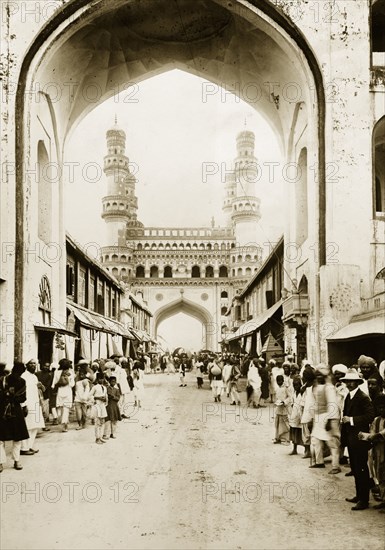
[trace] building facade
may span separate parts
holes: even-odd
[[[222,343],[223,349],[231,351],[245,353],[255,356],[262,354],[268,360],[272,358],[282,361],[285,353],[293,352],[284,344],[285,328],[282,321],[283,269],[284,240],[281,238],[255,274],[246,285],[234,298],[226,314],[230,320],[230,330],[224,337]],[[305,355],[305,349],[300,351]]]
[[[298,178],[286,184],[283,201],[287,208],[284,236],[284,287],[286,298],[282,305],[287,342],[298,320],[295,311],[304,313],[297,296],[301,279],[306,276],[308,299],[306,334],[308,356],[314,361],[328,361],[328,341],[351,324],[362,335],[385,330],[383,313],[385,253],[385,182],[383,164],[385,121],[385,49],[383,27],[385,9],[383,0],[324,2],[260,0],[232,0],[179,0],[177,17],[169,0],[151,1],[65,0],[58,5],[41,0],[31,3],[17,0],[1,4],[2,49],[2,172],[0,194],[2,207],[1,226],[2,260],[0,264],[1,339],[1,360],[25,359],[36,351],[35,323],[41,322],[45,306],[39,309],[39,289],[44,276],[50,285],[51,314],[62,327],[66,322],[66,268],[63,190],[65,179],[66,142],[74,127],[95,107],[132,82],[140,82],[176,67],[201,77],[212,84],[228,88],[257,109],[269,121],[281,146],[286,165],[277,169],[284,178],[287,166],[297,166]],[[152,265],[163,275],[166,261],[150,250],[159,240],[150,235],[145,238],[150,247],[140,260],[146,274],[134,283],[145,292]],[[173,275],[171,303],[159,315],[169,315],[172,304],[197,312],[184,288],[178,286]],[[192,266],[216,268],[215,257],[186,258],[184,273],[177,263],[168,266],[182,279]],[[218,276],[200,280],[220,287],[219,267],[232,265],[217,257]],[[217,293],[218,309],[212,303],[206,310],[219,311],[222,290]],[[226,239],[216,241],[210,237],[201,244],[226,244]],[[134,208],[132,194],[122,207]],[[368,344],[364,344],[361,353],[372,354]],[[210,293],[198,290],[198,299],[208,305],[201,295]],[[202,305],[198,315],[204,320],[206,307]],[[125,182],[128,199],[133,184]],[[142,231],[131,217],[134,231]]]
[[[260,200],[255,196],[257,161],[254,155],[255,137],[253,132],[246,130],[239,133],[236,140],[236,154],[233,169],[226,174],[223,209],[227,221],[224,227],[188,227],[144,227],[138,218],[138,202],[135,192],[136,180],[130,171],[130,165],[125,149],[126,134],[115,122],[115,126],[107,131],[107,154],[104,159],[104,171],[106,176],[108,193],[103,199],[102,218],[106,221],[108,246],[102,248],[102,264],[116,277],[125,282],[132,293],[141,295],[153,314],[152,335],[156,340],[158,327],[162,321],[180,310],[202,321],[202,349],[218,350],[222,332],[226,327],[225,310],[235,291],[240,289],[257,269],[261,262],[261,248],[256,245],[258,228]]]

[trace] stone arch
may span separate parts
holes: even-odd
[[[185,17],[191,16],[193,20],[183,25],[182,34],[174,20],[170,24],[167,1],[158,10],[164,19],[154,27],[144,27],[145,50],[152,39],[163,56],[155,65],[154,69],[141,62],[145,57],[144,52],[130,43],[136,22],[147,23],[152,14],[149,4],[133,0],[116,2],[84,0],[71,0],[59,8],[37,34],[23,59],[18,78],[15,109],[16,207],[15,301],[15,357],[22,357],[23,343],[24,307],[26,299],[24,271],[28,269],[22,259],[28,237],[26,214],[26,189],[31,183],[26,175],[30,169],[28,164],[30,143],[29,126],[31,102],[26,101],[26,91],[34,89],[35,81],[40,82],[42,89],[47,82],[57,84],[57,89],[65,89],[64,81],[81,82],[74,101],[57,102],[53,111],[51,97],[47,98],[53,124],[57,159],[61,164],[66,140],[78,123],[87,113],[113,94],[116,89],[127,83],[128,77],[136,83],[176,67],[221,85],[233,82],[233,69],[225,58],[229,44],[235,52],[241,45],[249,53],[251,37],[256,52],[261,42],[266,44],[267,50],[276,63],[263,63],[254,69],[259,82],[278,80],[290,83],[292,74],[309,101],[311,87],[315,88],[314,128],[318,173],[318,212],[326,212],[325,177],[325,97],[322,74],[316,57],[303,34],[282,8],[267,0],[254,0],[246,4],[241,0],[180,0],[179,7]],[[100,66],[100,55],[87,55],[101,41],[83,32],[86,26],[91,32],[103,29],[103,45],[108,45],[110,36],[114,45],[126,40],[127,52],[133,52],[138,58],[132,60],[124,56],[124,49],[109,59],[124,59],[124,70],[114,70],[114,78],[105,78],[106,68]],[[268,119],[284,147],[287,130],[284,126],[283,118],[286,106],[281,104],[278,110],[267,91],[258,104],[262,116]],[[326,264],[325,229],[325,218],[321,215],[318,223],[319,265]],[[104,78],[102,92],[97,101],[91,102],[84,89],[94,76],[94,82]],[[127,10],[134,13],[132,27],[125,27],[124,33],[117,35],[113,26],[118,21],[126,20]],[[194,40],[202,44],[201,61],[198,68],[191,53]],[[250,81],[250,73],[246,61],[238,66],[242,85]],[[84,53],[72,66],[68,61],[76,50],[75,46]],[[214,29],[200,22],[211,21],[212,16]],[[243,92],[238,94],[247,102],[249,97]],[[190,43],[186,38],[186,27],[191,35]],[[128,67],[135,67],[138,73],[127,71]],[[177,49],[169,46],[176,43],[181,46]],[[219,52],[224,52],[224,59],[219,59]],[[104,25],[97,25],[99,17]],[[55,70],[63,65],[66,70]],[[85,67],[92,73],[87,75]],[[265,73],[260,72],[265,66]]]
[[[174,301],[159,309],[154,313],[153,322],[155,338],[156,339],[160,323],[165,320],[180,312],[182,312],[196,319],[201,322],[204,328],[205,340],[203,348],[208,349],[213,349],[213,338],[215,335],[213,319],[209,311],[205,308],[189,300],[182,298]]]

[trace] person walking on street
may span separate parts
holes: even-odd
[[[183,361],[181,361],[179,365],[179,370],[180,382],[180,387],[185,387],[188,385],[185,383],[186,367],[186,363]]]
[[[334,385],[331,383],[329,378],[330,370],[327,365],[319,364],[315,372],[316,380],[313,387],[314,403],[314,411],[313,426],[311,436],[311,444],[315,457],[315,463],[310,466],[312,468],[325,468],[323,451],[324,441],[329,448],[332,458],[332,468],[328,474],[337,474],[341,472],[339,465],[340,455],[340,442],[339,438],[340,430],[340,410],[338,406],[338,400]]]
[[[87,413],[87,407],[89,402],[90,396],[90,382],[86,376],[86,370],[81,368],[79,371],[79,378],[75,385],[75,396],[74,400],[77,419],[78,425],[77,430],[84,429],[86,425]]]
[[[119,406],[118,404],[121,397],[121,390],[117,384],[117,380],[116,376],[110,376],[108,380],[107,393],[108,400],[106,408],[107,410],[107,417],[104,426],[104,430],[103,439],[105,440],[109,438],[116,439],[116,430],[117,422],[122,419]]]
[[[49,420],[50,406],[49,408],[51,388],[52,384],[53,374],[50,369],[50,363],[43,363],[41,370],[36,373],[38,380],[42,386],[41,388],[42,394],[42,406],[43,416],[46,424]],[[42,431],[49,431],[49,428],[45,427]]]
[[[250,388],[247,403],[248,406],[251,405],[255,408],[258,408],[261,395],[261,388],[262,382],[257,365],[258,360],[254,359],[251,364],[248,370],[247,376],[247,380],[249,388]]]
[[[198,358],[195,362],[196,375],[197,381],[197,385],[198,389],[201,389],[203,385],[203,372],[202,374],[203,363],[200,357],[198,357]]]
[[[0,472],[3,472],[3,466],[6,462],[5,441],[12,441],[12,457],[14,461],[14,467],[17,471],[22,469],[20,462],[20,454],[22,441],[29,438],[29,434],[26,426],[25,417],[28,412],[27,407],[22,405],[26,400],[26,382],[21,376],[25,371],[25,367],[23,363],[19,362],[15,362],[11,373],[0,377]]]
[[[208,370],[209,378],[211,385],[212,392],[215,402],[221,402],[221,395],[223,388],[222,373],[222,369],[217,359],[214,357],[208,365]]]
[[[265,402],[269,399],[270,393],[269,386],[270,380],[269,373],[266,366],[264,358],[259,356],[258,361],[258,367],[259,373],[261,380],[261,394],[259,402],[259,406],[264,408],[266,407]]]
[[[229,379],[229,393],[232,406],[233,405],[241,405],[240,396],[238,390],[238,379],[240,378],[241,374],[240,370],[234,360],[230,360],[231,368]]]
[[[231,396],[230,395],[230,377],[232,370],[232,365],[228,357],[224,360],[224,366],[222,372],[222,378],[224,387],[227,397]]]
[[[108,398],[107,397],[107,389],[104,383],[105,381],[104,374],[100,372],[97,373],[96,382],[90,392],[90,398],[93,398],[94,402],[95,428],[95,442],[98,444],[102,444],[106,442],[102,440],[103,429],[104,423],[107,416],[107,411],[106,407]]]
[[[55,373],[52,385],[55,390],[57,388],[56,406],[64,432],[68,431],[69,414],[73,401],[73,394],[72,389],[75,383],[73,371],[71,367],[73,363],[69,360],[64,358],[59,361],[59,368]]]
[[[143,396],[144,390],[144,375],[142,370],[137,368],[134,368],[133,373],[134,390],[135,400],[134,405],[141,409],[141,404]]]

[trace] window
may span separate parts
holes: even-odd
[[[145,276],[145,270],[144,266],[140,265],[136,267],[136,277],[139,278],[144,278]]]
[[[78,290],[77,303],[85,308],[86,304],[86,279],[87,273],[85,268],[79,266],[78,273]]]
[[[228,298],[228,292],[226,291],[222,291],[221,294],[221,298]]]
[[[170,266],[165,266],[164,271],[164,278],[172,278],[173,274],[172,273],[172,267]]]
[[[51,296],[50,285],[47,277],[43,276],[40,283],[39,288],[39,309],[42,314],[42,320],[44,325],[51,325]]]
[[[385,53],[385,35],[384,31],[385,25],[385,0],[375,0],[372,5],[371,24],[371,38],[373,57],[373,65],[382,65],[384,61],[383,57],[376,55],[377,52]]]
[[[384,164],[385,152],[385,115],[375,125],[373,133],[373,152],[374,156],[373,160],[374,184],[374,192],[375,214],[385,215],[385,168]]]
[[[159,271],[157,266],[151,266],[150,271],[150,278],[158,278],[159,276]]]
[[[219,277],[228,277],[228,270],[226,266],[220,266],[219,271]]]
[[[88,304],[88,308],[92,310],[96,309],[95,308],[95,276],[91,275],[90,276],[89,281],[89,285]]]
[[[206,278],[210,278],[214,277],[214,270],[212,266],[207,266],[205,270],[205,276]]]
[[[196,265],[195,264],[192,268],[191,274],[192,278],[199,278],[200,276],[200,267]]]
[[[105,302],[104,297],[104,286],[103,281],[98,280],[97,285],[97,296],[96,311],[101,314],[103,315],[105,314],[104,303]]]
[[[221,308],[221,315],[224,316],[226,314],[227,308],[228,307],[224,306]]]
[[[67,296],[71,296],[74,300],[75,296],[75,266],[74,261],[68,258],[67,257],[66,274],[66,292]]]

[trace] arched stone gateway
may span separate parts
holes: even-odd
[[[325,236],[324,217],[318,213],[324,210],[325,201],[324,121],[325,107],[322,77],[317,61],[303,34],[289,16],[270,2],[255,0],[247,5],[240,1],[229,2],[222,0],[141,1],[133,0],[101,1],[70,0],[41,29],[25,57],[21,69],[16,100],[16,156],[18,164],[16,190],[15,334],[15,356],[21,356],[23,348],[23,326],[29,316],[26,283],[30,276],[29,268],[22,259],[26,245],[35,239],[30,220],[27,215],[25,198],[34,187],[28,166],[35,162],[37,140],[41,132],[41,120],[52,137],[53,146],[49,160],[64,166],[66,140],[79,122],[88,112],[106,99],[128,87],[127,94],[135,94],[135,84],[171,69],[178,68],[207,79],[206,87],[202,91],[202,102],[225,86],[254,107],[270,122],[288,162],[296,162],[298,154],[292,136],[301,135],[307,150],[307,162],[317,169],[316,181],[307,194],[315,207],[317,213],[307,233],[317,248],[315,271],[325,260]],[[56,196],[51,199],[58,202],[58,221],[55,241],[64,251],[64,231],[62,209],[62,178],[59,182]],[[56,303],[65,311],[65,295],[60,283],[63,278],[63,262],[59,261],[55,268],[57,275],[53,284],[53,293],[58,296]],[[36,81],[39,85],[39,103],[26,101],[26,89],[36,89]],[[295,114],[298,102],[305,105],[306,119]],[[290,276],[296,266],[288,263],[286,272]],[[270,85],[280,82],[279,91]],[[315,304],[315,316],[319,309]]]
[[[215,340],[218,336],[218,330],[209,311],[205,308],[191,301],[181,297],[181,298],[171,302],[155,311],[153,319],[153,331],[156,339],[159,326],[163,320],[165,320],[180,312],[184,313],[196,319],[202,323],[202,335],[204,338],[202,341],[202,349],[216,349],[216,344]]]
[[[8,348],[13,342],[16,358],[23,358],[26,351],[34,349],[32,328],[36,300],[31,299],[44,273],[49,271],[52,297],[52,314],[58,323],[65,324],[65,230],[63,220],[63,185],[65,181],[66,142],[79,121],[104,100],[125,89],[126,97],[135,99],[137,83],[176,68],[206,79],[202,102],[225,87],[253,106],[269,121],[279,141],[286,164],[276,177],[286,179],[284,202],[288,209],[284,239],[284,285],[295,303],[296,283],[304,274],[308,282],[309,315],[306,336],[309,354],[314,361],[327,359],[325,326],[344,326],[360,308],[359,300],[370,299],[374,276],[384,267],[385,247],[381,239],[385,229],[383,206],[371,177],[372,135],[375,124],[385,113],[382,98],[384,86],[383,68],[377,71],[381,44],[370,53],[371,4],[345,2],[329,6],[331,13],[316,13],[305,0],[279,3],[267,0],[180,0],[173,2],[166,0],[64,0],[48,20],[44,0],[38,0],[33,4],[42,8],[43,17],[31,19],[25,26],[21,41],[12,34],[16,15],[11,9],[5,10],[5,29],[8,34],[8,84],[4,110],[6,156],[2,161],[13,168],[7,171],[6,187],[1,187],[1,199],[10,206],[2,226],[3,242],[15,244],[3,263],[0,288],[2,305],[10,324],[13,315],[15,323],[0,342],[7,347],[7,358],[11,358]],[[331,307],[339,288],[345,288],[348,283],[356,299],[353,309]],[[134,202],[129,194],[126,201],[111,200],[105,206],[105,216],[119,215]],[[50,190],[51,220],[46,206],[38,204],[49,173],[56,169],[57,175]],[[246,198],[231,215],[243,217],[254,205]],[[291,184],[287,169],[294,164],[302,169],[298,181]],[[134,222],[130,233],[139,236],[141,231]],[[230,275],[239,270],[235,264]]]

